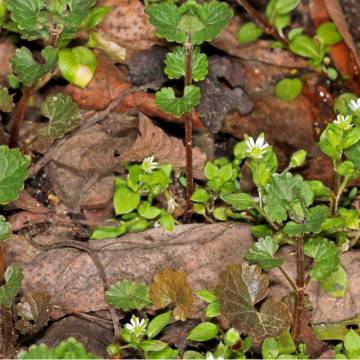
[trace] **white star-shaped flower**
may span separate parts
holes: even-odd
[[[355,112],[356,111],[360,109],[360,98],[356,99],[358,100],[351,100],[349,104],[350,109]]]
[[[352,120],[352,116],[347,115],[349,116],[338,115],[336,120],[333,121],[334,124],[338,125],[341,129],[346,130],[347,130],[353,127]]]
[[[126,324],[125,327],[129,332],[131,334],[137,337],[144,335],[146,332],[147,323],[143,318],[140,322],[139,318],[133,315],[129,323]]]
[[[152,155],[153,156],[146,157],[143,161],[141,165],[142,170],[143,170],[147,173],[151,173],[152,171],[158,167],[158,163],[154,161],[154,156]]]
[[[263,133],[261,133],[255,142],[253,138],[246,135],[245,138],[245,142],[247,147],[246,152],[247,153],[249,157],[251,157],[255,159],[261,159],[266,152],[269,145],[270,144],[266,143],[265,138]]]

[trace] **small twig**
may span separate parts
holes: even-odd
[[[271,36],[281,43],[286,47],[288,47],[288,45],[287,41],[280,36],[276,30],[263,16],[259,14],[253,6],[246,0],[237,0],[238,4],[243,7],[253,20],[263,31]]]
[[[292,288],[295,292],[298,290],[296,285],[289,275],[282,266],[279,266],[279,269],[283,275],[289,283]]]
[[[54,142],[47,153],[35,164],[30,168],[29,173],[29,177],[33,177],[44,167],[51,161],[54,154],[58,149],[69,137],[79,133],[89,128],[99,122],[105,119],[115,108],[119,106],[126,96],[137,92],[146,91],[150,89],[158,89],[162,82],[153,82],[140,86],[136,87],[132,87],[126,90],[113,100],[111,102],[105,110],[97,112],[96,114],[86,121],[83,125]]]
[[[64,248],[72,248],[81,251],[85,252],[89,255],[93,262],[96,268],[103,285],[104,298],[109,286],[107,280],[105,271],[95,251],[88,245],[75,240],[67,240],[59,242],[49,245],[45,245],[39,244],[33,240],[30,234],[26,234],[25,237],[28,242],[34,247],[40,250],[45,251]],[[118,337],[119,331],[119,318],[114,308],[109,304],[109,309],[113,324],[114,334],[114,338]]]

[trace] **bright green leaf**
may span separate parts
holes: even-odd
[[[348,285],[348,279],[347,274],[343,267],[340,265],[338,265],[336,270],[335,271],[331,273],[331,275],[324,279],[319,282],[321,287],[325,290],[325,292],[331,296],[339,298],[344,297],[346,293]]]
[[[334,23],[330,22],[325,22],[320,25],[317,29],[316,34],[317,38],[326,46],[327,45],[333,45],[341,41],[342,40],[342,36],[341,35],[338,31]]]
[[[172,215],[168,213],[167,213],[163,215],[162,215],[159,220],[160,224],[163,228],[166,231],[170,232],[173,230],[175,223],[174,224],[174,219]]]
[[[125,214],[129,213],[135,209],[136,209],[140,202],[140,195],[136,192],[135,192],[124,186],[116,188],[114,195],[114,205],[116,214],[119,215]]]
[[[0,215],[0,242],[5,240],[8,239],[11,233],[11,228],[10,223],[6,222],[6,220],[4,216]]]
[[[241,26],[237,35],[237,41],[241,44],[247,43],[255,41],[261,36],[263,32],[261,28],[259,28],[256,24],[252,22],[248,22]]]
[[[138,213],[143,217],[147,219],[153,219],[160,215],[161,211],[162,210],[152,205],[147,201],[143,201],[138,208]]]
[[[217,325],[214,324],[209,322],[203,322],[196,326],[192,329],[187,337],[188,340],[195,341],[207,341],[212,339],[215,338],[219,331]]]
[[[226,203],[234,207],[237,211],[241,211],[257,207],[257,203],[254,200],[249,194],[245,193],[236,193],[226,194],[220,193],[220,198]]]
[[[147,335],[149,339],[152,339],[156,337],[165,327],[171,323],[172,315],[171,311],[169,311],[158,315],[151,320],[148,325],[147,330]]]
[[[275,3],[275,11],[279,14],[287,14],[292,11],[297,7],[300,2],[300,0],[277,0]]]
[[[298,35],[290,42],[289,46],[290,50],[296,54],[316,61],[321,60],[323,55],[321,50],[318,44],[312,39],[309,36],[305,35]]]
[[[10,308],[15,297],[20,289],[23,276],[22,270],[20,266],[11,266],[6,269],[4,276],[5,280],[5,284],[0,287],[0,305],[7,308]]]
[[[92,8],[85,18],[83,27],[87,30],[87,31],[92,29],[98,25],[103,19],[104,17],[110,13],[111,9],[111,7],[105,6],[97,6],[93,8]]]
[[[199,188],[194,191],[191,197],[191,199],[195,202],[199,203],[206,204],[209,202],[210,196],[207,190],[203,189],[204,188]]]
[[[302,91],[303,85],[301,80],[297,78],[293,79],[287,78],[281,80],[277,83],[275,91],[278,98],[282,100],[290,102],[295,100],[301,93]]]
[[[8,89],[4,87],[0,86],[0,111],[5,112],[10,112],[13,110],[14,106],[13,98],[9,93]]]

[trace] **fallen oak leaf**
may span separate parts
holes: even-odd
[[[188,316],[190,315],[195,299],[192,293],[192,290],[187,280],[187,276],[185,272],[181,270],[173,270],[169,268],[165,268],[162,272],[157,273],[154,277],[154,281],[150,286],[150,295],[154,305],[158,308],[163,308],[169,305],[175,305],[173,312],[175,319],[185,321]]]
[[[228,318],[233,326],[242,333],[249,335],[255,342],[260,342],[266,337],[276,337],[289,327],[290,323],[290,316],[287,306],[283,303],[275,301],[271,299],[265,301],[261,306],[259,312],[254,306],[267,296],[269,280],[267,275],[261,273],[261,269],[256,265],[249,265],[245,263],[242,264],[228,265],[225,271],[220,274],[220,280],[215,292],[219,300],[221,307],[221,314]]]
[[[135,140],[134,144],[120,154],[119,160],[122,162],[142,161],[146,157],[153,155],[158,162],[162,164],[167,164],[169,163],[178,168],[185,168],[186,163],[185,146],[181,140],[168,135],[160,128],[154,125],[150,119],[140,112],[139,117],[139,125],[138,125],[140,136]],[[200,149],[195,147],[193,150],[193,161],[194,177],[198,179],[204,179],[204,175],[203,171],[206,160],[206,155],[200,151]]]

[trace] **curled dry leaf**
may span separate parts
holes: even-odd
[[[16,329],[22,334],[33,334],[41,330],[49,321],[52,308],[51,300],[51,296],[49,294],[41,292],[29,292],[22,298],[20,303],[17,306],[17,315],[22,318],[16,322]]]
[[[221,313],[229,319],[232,325],[242,333],[249,335],[255,342],[260,342],[266,337],[271,337],[278,336],[290,326],[290,316],[287,306],[283,303],[274,301],[270,299],[265,301],[261,306],[259,312],[254,306],[266,297],[268,290],[268,284],[269,280],[267,275],[261,273],[261,269],[256,265],[251,265],[245,264],[229,265],[226,270],[220,274],[220,285],[216,288],[215,292],[219,299],[221,306]]]
[[[186,273],[181,270],[173,270],[169,268],[165,268],[162,272],[157,273],[154,277],[154,281],[150,287],[151,291],[150,294],[154,305],[158,308],[163,308],[169,305],[175,306],[173,313],[175,319],[184,321],[191,313],[195,299],[192,293],[192,290],[188,282]]]
[[[131,146],[120,154],[119,160],[123,162],[141,161],[148,156],[153,155],[158,162],[162,164],[170,163],[177,168],[185,168],[186,163],[185,148],[181,140],[168,135],[160,128],[154,125],[150,119],[143,114],[139,113],[139,124],[138,126],[140,134],[132,146]],[[203,171],[206,160],[206,155],[200,151],[200,149],[195,147],[193,150],[193,163],[194,177],[198,179],[204,179],[204,175]]]

